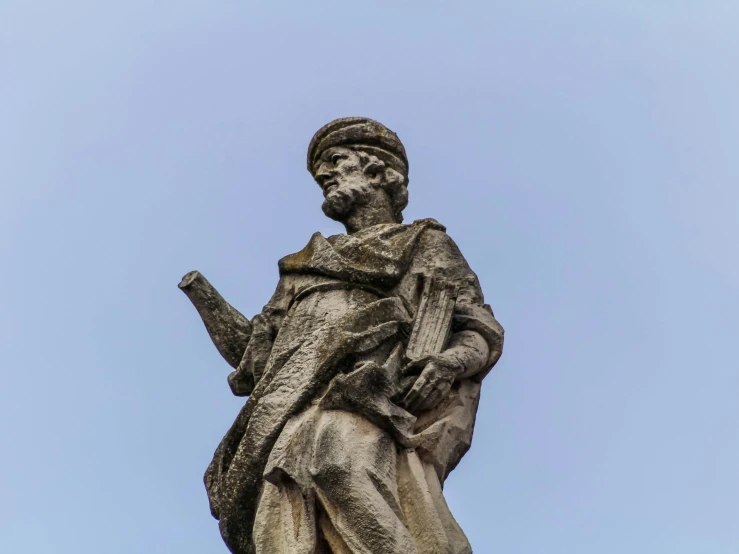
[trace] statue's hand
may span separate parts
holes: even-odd
[[[459,363],[455,358],[441,354],[432,356],[411,363],[404,369],[406,373],[423,368],[411,389],[402,401],[404,406],[410,413],[419,410],[428,410],[438,405],[451,388],[455,378],[462,370]]]

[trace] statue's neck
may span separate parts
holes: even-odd
[[[356,206],[347,216],[343,223],[346,229],[347,234],[353,234],[366,228],[381,224],[394,223],[398,223],[389,200],[384,201],[387,195],[381,195],[385,197],[377,201],[364,205]]]

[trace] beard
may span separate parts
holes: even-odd
[[[368,187],[361,186],[359,187],[350,187],[338,188],[327,195],[322,205],[322,210],[326,216],[336,221],[343,222],[353,209],[372,193]]]

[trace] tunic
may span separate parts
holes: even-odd
[[[219,446],[204,477],[213,515],[220,520],[221,533],[230,550],[237,554],[310,554],[321,551],[341,554],[470,554],[471,548],[444,501],[441,485],[470,447],[482,380],[502,352],[503,331],[483,297],[476,277],[443,227],[432,219],[406,224],[382,224],[348,235],[325,238],[316,232],[303,250],[280,260],[280,282],[271,300],[252,321],[254,330],[238,371],[255,381],[253,393]],[[459,287],[453,318],[453,333],[465,330],[481,334],[490,352],[484,366],[461,374],[446,397],[433,409],[410,414],[398,405],[404,391],[400,371],[408,334],[420,302],[423,280],[437,276],[453,282]]]

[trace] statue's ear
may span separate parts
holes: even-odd
[[[388,185],[396,186],[405,185],[405,179],[403,175],[391,167],[387,167],[385,173],[385,179]]]
[[[384,162],[375,156],[370,156],[369,159],[363,169],[365,173],[373,177],[377,176],[381,172],[387,167]]]

